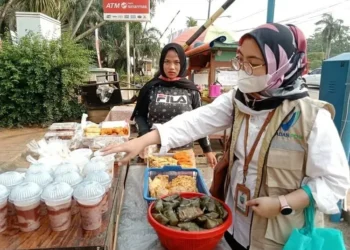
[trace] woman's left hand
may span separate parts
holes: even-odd
[[[210,165],[213,169],[216,166],[217,162],[217,160],[213,152],[207,152],[209,153],[205,153],[207,160],[208,165]]]
[[[278,198],[276,197],[262,197],[258,198],[247,201],[247,206],[250,206],[256,214],[262,217],[267,218],[272,218],[276,216],[280,213],[280,202]]]

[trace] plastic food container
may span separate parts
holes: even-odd
[[[35,173],[32,173],[34,172],[26,174],[25,181],[28,182],[32,182],[36,183],[43,188],[44,188],[53,181],[53,179],[51,175],[47,172],[43,171],[39,171]]]
[[[68,184],[74,189],[75,189],[77,185],[81,183],[83,181],[83,177],[78,173],[74,171],[70,171],[70,172],[65,173],[56,177],[55,180],[57,182],[64,182]],[[71,210],[72,215],[79,213],[79,208],[77,204],[75,199],[73,198],[72,203]]]
[[[80,173],[79,168],[74,164],[69,162],[65,162],[65,163],[60,164],[56,169],[54,173],[55,177],[56,177],[60,175],[64,174],[68,172],[74,171],[75,172]]]
[[[83,175],[86,176],[91,172],[96,171],[106,171],[107,173],[108,169],[107,166],[103,158],[104,157],[95,157],[87,164],[86,164],[83,170]]]
[[[54,174],[54,172],[52,166],[41,163],[38,162],[38,163],[31,164],[27,170],[26,174],[35,174],[39,172],[48,172],[52,177]]]
[[[101,227],[102,219],[101,202],[105,193],[105,189],[100,183],[93,181],[84,181],[78,185],[74,191],[73,195],[78,204],[80,211],[82,228],[85,230],[95,230]]]
[[[0,174],[0,183],[8,188],[10,192],[15,186],[21,184],[24,180],[24,174],[14,171],[11,171]],[[13,202],[9,197],[8,208],[8,215],[10,215],[11,216],[16,214],[15,208],[13,204]]]
[[[69,122],[65,123],[53,123],[49,128],[50,131],[75,131],[77,127],[78,124],[74,122]]]
[[[71,223],[71,209],[73,189],[70,185],[64,182],[53,182],[45,188],[42,194],[42,198],[45,202],[47,206],[49,217],[51,229],[54,231],[62,231],[66,230],[70,227]]]
[[[197,169],[182,168],[179,166],[166,166],[162,168],[145,168],[144,175],[144,186],[143,190],[144,194],[143,195],[145,200],[149,202],[155,201],[157,199],[152,197],[151,197],[149,193],[149,177],[153,180],[156,175],[160,174],[165,175],[169,175],[169,181],[180,175],[187,175],[192,176],[197,179],[196,180],[197,188],[199,193],[204,193],[202,194],[210,195],[203,178],[199,170]]]
[[[3,185],[0,185],[0,232],[2,232],[6,230],[7,228],[7,214],[8,216],[7,202],[9,194],[10,193],[7,187]]]
[[[90,159],[93,154],[93,151],[91,149],[85,148],[80,148],[82,149],[77,149],[73,151],[72,151],[70,155],[73,156],[82,156],[86,158]]]
[[[191,232],[174,230],[161,224],[154,219],[152,215],[152,210],[154,206],[154,202],[149,206],[148,213],[147,217],[150,224],[154,229],[158,236],[160,241],[165,248],[169,250],[195,250],[199,249],[204,250],[210,250],[214,249],[222,238],[223,238],[224,234],[230,226],[232,222],[232,213],[228,206],[223,202],[214,198],[213,198],[222,204],[228,213],[227,217],[223,224],[215,228],[202,231]],[[181,193],[180,196],[186,198],[200,197],[204,194],[196,193]]]
[[[108,211],[109,203],[109,192],[111,185],[112,178],[109,175],[109,174],[104,171],[93,171],[95,172],[91,172],[86,176],[85,180],[88,181],[95,181],[101,184],[105,189],[105,195],[104,195],[102,200],[101,207],[102,213],[104,213]]]
[[[97,153],[97,156],[96,156],[91,159],[92,162],[99,161],[104,161],[107,167],[107,171],[111,177],[112,178],[114,178],[114,169],[115,155],[117,154],[112,154],[104,156],[101,156],[101,155],[100,151],[97,151],[93,154],[96,155],[96,153]],[[97,152],[99,152],[98,154]]]
[[[14,203],[15,207],[20,230],[23,232],[28,232],[36,230],[40,227],[40,200],[42,189],[38,184],[31,182],[23,182],[17,186],[11,191],[9,199]]]

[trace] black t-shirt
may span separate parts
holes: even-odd
[[[183,89],[172,87],[172,88],[160,86],[156,86],[151,89],[148,96],[149,100],[148,111],[149,109],[148,118],[148,124],[151,128],[153,124],[158,123],[162,124],[185,112],[190,111],[196,108],[200,107],[200,96],[198,91]]]

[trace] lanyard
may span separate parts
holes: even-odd
[[[261,137],[267,126],[271,120],[275,111],[273,109],[268,115],[257,136],[247,156],[247,145],[249,126],[249,122],[250,116],[248,115],[247,114],[245,119],[246,121],[245,133],[244,142],[244,150],[245,156],[243,172],[244,177],[243,180],[243,185],[244,185],[246,181],[246,177],[248,172],[249,165],[252,159],[258,143]]]

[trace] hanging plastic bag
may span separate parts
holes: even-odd
[[[294,228],[288,240],[283,249],[284,250],[346,250],[342,232],[339,230],[331,228],[314,228],[315,207],[313,197],[310,188],[306,185],[301,188],[309,195],[310,203],[308,207],[304,209],[305,224],[303,228],[300,229]]]
[[[107,85],[99,85],[97,88],[96,93],[100,99],[102,101],[100,102],[107,103],[109,101],[113,93],[116,88],[114,85],[110,85],[106,84]]]

